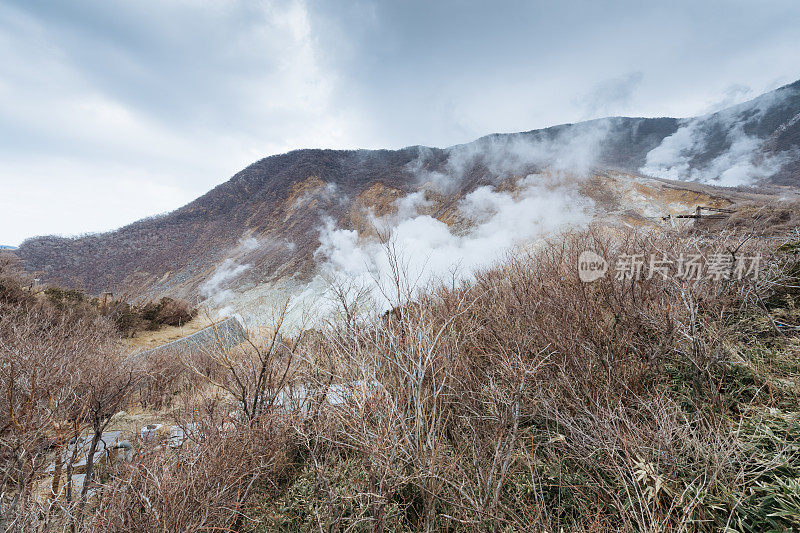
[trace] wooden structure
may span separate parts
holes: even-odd
[[[683,214],[670,214],[662,217],[662,220],[671,222],[675,219],[694,219],[695,225],[696,225],[703,220],[721,220],[727,218],[736,211],[730,209],[702,206],[697,205],[693,213]]]

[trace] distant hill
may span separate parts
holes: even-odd
[[[0,243],[0,250],[17,250],[18,248],[14,246],[6,245],[1,245]]]
[[[107,289],[132,295],[152,293],[194,296],[227,257],[238,256],[255,266],[236,281],[245,286],[283,277],[307,277],[313,270],[320,226],[328,219],[350,228],[365,224],[363,207],[384,210],[395,200],[418,189],[423,183],[434,184],[441,192],[430,215],[443,218],[462,195],[477,187],[549,169],[599,177],[618,172],[718,185],[764,184],[800,187],[800,80],[748,102],[709,115],[687,119],[614,117],[512,134],[492,134],[470,143],[443,149],[417,146],[394,150],[337,150],[303,149],[257,161],[201,197],[167,215],[141,220],[112,232],[75,238],[39,237],[25,241],[17,252],[28,268],[47,280],[81,287],[93,293]]]

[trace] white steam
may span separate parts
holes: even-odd
[[[367,289],[374,302],[383,309],[399,304],[396,284],[399,280],[404,286],[404,297],[411,299],[437,281],[458,282],[470,279],[476,271],[489,267],[515,248],[568,226],[584,224],[590,220],[593,202],[577,192],[576,181],[568,182],[565,176],[584,176],[594,168],[613,123],[613,119],[593,121],[550,131],[486,137],[472,143],[452,147],[443,152],[420,147],[418,157],[406,167],[415,177],[420,189],[396,201],[394,213],[381,218],[370,217],[382,239],[339,227],[329,218],[320,230],[320,245],[315,254],[322,274],[308,285],[301,298],[311,296],[323,284],[320,279]],[[426,191],[453,194],[472,177],[489,183],[465,195],[451,213],[451,225],[430,215],[434,204]],[[516,179],[515,193],[496,188],[508,179]],[[536,173],[547,168],[548,176]],[[318,310],[320,304],[317,298],[313,304]],[[392,258],[386,244],[397,256]]]
[[[471,222],[469,226],[458,232],[442,221],[417,211],[425,202],[423,193],[415,193],[398,201],[396,215],[372,221],[385,233],[398,253],[404,283],[408,283],[413,294],[438,280],[468,280],[477,270],[491,265],[517,246],[570,225],[582,224],[588,221],[593,203],[569,185],[546,183],[543,175],[531,175],[519,181],[516,194],[499,191],[490,186],[480,187],[463,198],[457,206],[458,214]],[[382,307],[398,304],[380,296],[393,293],[396,270],[384,246],[377,238],[360,236],[356,231],[340,228],[329,220],[321,231],[321,244],[316,254],[323,264],[322,270],[328,279],[343,279],[352,284],[375,288],[373,295]]]
[[[293,251],[296,245],[288,240],[260,239],[251,236],[240,240],[237,246],[222,263],[217,266],[211,276],[200,285],[200,294],[205,298],[205,302],[209,307],[217,310],[217,317],[222,318],[235,315],[234,305],[238,298],[237,292],[230,288],[233,281],[252,268],[253,264],[263,254],[281,251]]]
[[[447,160],[442,171],[431,170],[426,166],[433,152],[427,148],[420,148],[419,157],[409,164],[408,169],[416,175],[420,184],[426,183],[447,193],[452,192],[454,187],[461,183],[471,169],[478,164],[483,165],[497,179],[519,174],[523,169],[534,167],[538,170],[549,169],[556,172],[565,172],[580,175],[588,174],[595,166],[614,119],[603,119],[566,126],[554,133],[542,132],[492,136],[485,137],[471,143],[455,146],[447,150]]]
[[[640,169],[642,173],[673,180],[694,181],[725,186],[738,186],[751,184],[760,179],[768,178],[780,170],[787,160],[787,154],[765,154],[762,150],[763,141],[756,137],[747,135],[743,130],[742,124],[732,125],[725,136],[730,145],[728,149],[701,167],[693,166],[692,159],[706,150],[707,137],[702,130],[703,123],[696,120],[691,120],[672,135],[664,139],[661,144],[647,154],[645,166]]]
[[[745,133],[745,124],[756,124],[766,112],[778,105],[793,92],[786,90],[766,94],[750,102],[734,106],[712,115],[685,120],[675,133],[667,137],[655,148],[647,154],[645,166],[640,169],[642,173],[673,180],[694,181],[725,186],[750,185],[761,179],[767,178],[777,173],[793,154],[787,153],[767,153],[764,149],[764,141],[756,136]],[[726,150],[709,161],[699,165],[694,160],[713,147],[708,145],[720,143],[719,135],[724,135],[724,145],[729,146]]]
[[[293,204],[295,208],[304,207],[314,203],[337,201],[341,205],[347,200],[347,196],[341,193],[338,186],[335,182],[326,182],[323,186],[317,187],[307,191],[296,199]]]
[[[238,264],[234,258],[229,257],[224,260],[215,270],[212,276],[203,283],[200,287],[201,295],[207,298],[208,303],[216,307],[222,306],[227,302],[232,299],[234,295],[232,290],[225,287],[229,282],[236,278],[244,272],[250,269],[252,265],[248,264]],[[221,316],[224,313],[220,312]]]

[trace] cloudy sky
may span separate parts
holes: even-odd
[[[113,0],[4,0],[0,5],[0,244],[16,245],[29,236],[101,231],[181,206],[261,157],[303,147],[356,148],[399,147],[418,144],[448,147],[493,132],[519,131],[608,115],[691,116],[744,100],[800,78],[800,3],[795,0],[717,1],[530,1],[524,2],[430,1],[371,1],[143,0],[120,2]]]

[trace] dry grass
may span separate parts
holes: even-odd
[[[156,331],[144,331],[138,332],[133,338],[121,338],[120,342],[123,348],[127,351],[141,351],[151,349],[192,334],[213,324],[214,320],[206,314],[200,313],[194,319],[181,326],[166,326]]]

